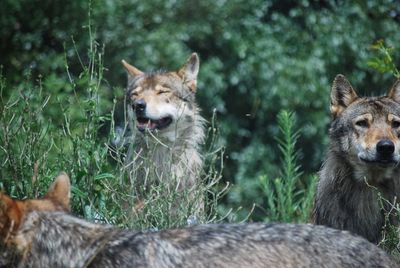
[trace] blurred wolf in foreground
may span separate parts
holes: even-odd
[[[20,201],[13,200],[5,195],[0,195],[0,231],[1,237],[0,265],[9,267],[13,265],[20,267],[164,267],[278,267],[384,267],[391,268],[398,267],[381,249],[362,238],[341,230],[331,229],[323,226],[284,224],[240,224],[200,225],[192,227],[154,232],[146,232],[122,230],[109,226],[94,224],[67,214],[65,211],[69,209],[69,178],[62,173],[56,180],[44,199]]]
[[[314,223],[347,230],[360,235],[375,243],[380,242],[382,229],[385,224],[385,216],[393,207],[388,202],[395,205],[400,193],[400,169],[399,165],[400,157],[400,81],[396,82],[387,96],[379,97],[358,97],[355,91],[343,75],[337,75],[333,83],[331,95],[331,111],[333,118],[330,130],[330,148],[325,162],[320,173],[320,178],[317,188],[314,211]],[[396,224],[395,216],[390,213],[389,218],[392,224]],[[387,201],[380,202],[378,193]]]
[[[161,182],[167,183],[168,187],[182,191],[189,192],[201,184],[200,175],[203,161],[198,149],[204,140],[204,125],[205,121],[200,115],[195,99],[197,84],[197,77],[199,69],[199,59],[196,53],[193,53],[182,67],[177,71],[168,72],[164,71],[145,73],[124,61],[122,62],[128,74],[128,83],[126,91],[129,123],[132,130],[136,127],[138,131],[133,142],[136,149],[128,151],[128,162],[130,173],[130,177],[135,179],[135,185],[140,195],[143,187],[145,193],[151,185]],[[191,198],[202,199],[197,196]]]

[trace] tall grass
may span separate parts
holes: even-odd
[[[382,229],[382,238],[380,242],[379,241],[379,246],[392,255],[394,259],[400,262],[400,227],[392,224],[394,222],[400,222],[400,205],[395,197],[394,201],[385,199],[379,191],[374,186],[369,186],[374,188],[377,192],[379,199],[380,205],[384,214],[385,218],[384,225]]]
[[[100,136],[99,129],[110,119],[110,115],[105,114],[101,106],[99,91],[105,90],[101,83],[103,70],[102,53],[98,51],[98,45],[93,40],[87,55],[87,63],[81,65],[82,71],[78,74],[73,74],[66,70],[70,79],[64,82],[65,91],[71,90],[68,95],[52,93],[52,84],[43,84],[41,80],[34,80],[28,76],[22,87],[14,89],[7,85],[5,78],[1,77],[0,107],[1,111],[0,120],[1,171],[2,185],[7,192],[16,197],[33,197],[41,195],[59,171],[64,170],[71,176],[73,184],[73,208],[78,213],[90,217],[92,208],[99,207],[104,196],[102,180],[113,177],[109,172],[112,168],[107,159],[108,151],[105,145],[107,138]]]

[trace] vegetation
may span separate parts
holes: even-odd
[[[259,176],[263,192],[267,200],[267,205],[265,208],[267,217],[265,220],[268,222],[274,221],[293,222],[308,222],[310,217],[314,198],[316,177],[311,175],[306,181],[301,181],[302,172],[301,167],[297,164],[298,160],[298,152],[295,147],[300,134],[300,132],[295,130],[295,119],[293,114],[286,111],[283,111],[278,114],[278,122],[280,129],[280,135],[277,139],[282,156],[281,173],[280,177],[270,180],[267,174]]]
[[[120,136],[119,129],[124,128],[124,91],[126,75],[119,61],[124,58],[142,70],[178,68],[191,52],[198,51],[201,61],[197,97],[203,114],[209,121],[209,141],[203,148],[207,163],[203,178],[212,185],[204,189],[212,204],[207,219],[214,221],[226,215],[232,221],[253,220],[300,222],[307,221],[314,191],[315,175],[321,164],[328,140],[330,82],[337,73],[344,73],[361,94],[383,94],[399,76],[398,72],[400,8],[395,0],[340,1],[336,0],[319,1],[233,0],[178,1],[172,0],[128,1],[78,0],[61,3],[55,1],[3,0],[0,15],[0,187],[15,197],[32,197],[41,194],[60,170],[68,171],[73,181],[73,211],[87,218],[140,228],[160,228],[186,224],[187,214],[172,221],[163,214],[163,200],[152,200],[154,206],[137,214],[123,170],[124,147],[111,146]],[[226,193],[226,183],[231,185]],[[213,117],[219,118],[216,125]]]

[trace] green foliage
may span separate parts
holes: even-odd
[[[306,173],[311,174],[319,168],[327,140],[326,130],[329,122],[329,90],[332,79],[338,73],[345,74],[361,93],[383,94],[372,91],[393,83],[391,76],[374,73],[366,64],[375,52],[368,47],[380,38],[389,46],[399,43],[398,26],[399,5],[393,0],[382,2],[374,0],[350,2],[346,1],[276,1],[272,0],[196,1],[162,1],[158,0],[142,1],[133,0],[123,1],[69,1],[61,5],[53,1],[42,1],[38,3],[25,0],[4,0],[0,13],[0,63],[10,85],[22,89],[21,81],[24,74],[30,73],[34,81],[40,74],[47,93],[53,95],[50,101],[58,100],[63,104],[73,93],[79,98],[85,95],[80,86],[74,90],[65,71],[65,58],[72,75],[81,73],[82,63],[89,59],[85,52],[89,37],[86,33],[89,2],[92,9],[91,15],[92,35],[100,44],[104,44],[104,76],[107,81],[101,93],[103,104],[110,109],[115,95],[119,100],[126,80],[125,73],[120,63],[121,59],[128,60],[140,69],[149,70],[156,68],[178,68],[192,51],[198,52],[201,59],[199,79],[198,99],[206,118],[210,118],[215,108],[220,119],[221,137],[227,148],[224,175],[225,180],[241,185],[241,189],[226,198],[237,204],[258,202],[257,179],[263,171],[276,178],[279,171],[279,150],[273,137],[279,132],[275,119],[281,108],[297,112],[299,126],[304,129],[298,145],[302,152],[299,159]],[[63,119],[60,109],[49,108],[45,117]],[[83,115],[77,106],[69,108],[75,116]],[[119,125],[121,111],[117,110],[115,115]],[[77,50],[81,52],[82,58],[76,57]],[[11,91],[4,92],[5,96],[11,95]]]
[[[281,111],[278,115],[278,123],[280,130],[280,134],[277,138],[282,157],[281,172],[281,176],[272,180],[266,175],[259,176],[260,183],[266,200],[265,213],[267,214],[266,221],[293,222],[307,222],[311,213],[315,189],[315,184],[316,180],[315,176],[310,176],[304,185],[301,179],[302,173],[301,168],[298,164],[298,152],[295,147],[300,134],[300,130],[295,131],[295,119],[294,114],[286,111]]]
[[[126,80],[120,61],[124,58],[143,70],[158,68],[178,68],[184,59],[193,51],[197,51],[201,57],[198,97],[204,115],[209,119],[215,107],[221,121],[220,126],[223,140],[227,146],[224,177],[233,183],[242,185],[242,191],[229,198],[239,204],[258,197],[252,194],[258,192],[244,187],[249,183],[255,186],[261,169],[277,177],[279,168],[279,151],[273,138],[279,131],[275,118],[281,109],[295,110],[304,131],[298,145],[303,153],[299,159],[306,173],[313,173],[319,168],[327,140],[326,129],[329,122],[329,90],[332,79],[338,73],[346,74],[359,91],[376,94],[382,93],[373,91],[393,82],[391,77],[373,73],[366,63],[375,52],[367,48],[377,40],[383,39],[389,47],[399,43],[398,26],[399,7],[394,0],[382,2],[372,0],[351,2],[345,1],[264,1],[260,0],[208,1],[167,1],[153,0],[147,1],[127,0],[107,1],[101,0],[91,2],[92,14],[93,36],[100,44],[104,44],[104,76],[107,81],[103,94],[108,97],[102,100],[112,106],[113,96],[120,97]],[[89,36],[84,34],[89,5],[87,1],[70,1],[60,5],[53,1],[42,1],[36,4],[26,0],[5,0],[1,8],[0,32],[0,60],[10,85],[20,84],[22,74],[31,73],[34,79],[40,74],[47,89],[63,102],[73,91],[64,67],[64,57],[72,73],[80,73],[81,63],[75,51],[86,51]],[[58,109],[47,110],[51,118],[62,118]],[[120,121],[120,111],[115,111],[116,118]],[[76,93],[79,98],[83,92],[79,88]],[[80,60],[87,61],[86,54]]]
[[[393,54],[394,48],[392,47],[387,47],[385,44],[384,40],[380,40],[375,43],[376,44],[371,45],[371,49],[377,51],[379,56],[371,58],[367,63],[370,67],[375,69],[382,73],[389,73],[396,77],[398,80],[400,77],[400,72],[397,68],[395,63],[393,59]]]
[[[104,116],[101,109],[100,94],[103,68],[100,55],[93,41],[91,41],[87,65],[83,66],[81,73],[71,80],[70,86],[74,92],[67,98],[49,95],[49,89],[52,85],[39,80],[36,87],[29,76],[23,89],[14,90],[8,98],[4,96],[5,90],[9,87],[2,77],[1,92],[0,143],[3,149],[0,153],[2,183],[7,192],[16,197],[33,197],[43,193],[47,186],[59,171],[64,170],[73,178],[74,210],[92,219],[91,210],[93,206],[98,207],[104,198],[102,180],[113,177],[113,175],[104,172],[111,167],[107,160],[108,150],[104,145],[105,139],[99,136],[99,129],[110,116]],[[50,117],[51,112],[56,110],[58,116]],[[78,98],[76,94],[77,90],[81,90],[80,94],[82,98]]]

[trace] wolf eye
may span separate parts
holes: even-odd
[[[165,90],[161,90],[157,92],[157,95],[166,94],[164,93],[168,93],[171,91]]]
[[[355,125],[363,128],[369,127],[368,126],[368,121],[365,119],[357,121],[356,120]]]
[[[400,121],[392,121],[392,128],[399,128],[400,126]]]

